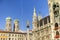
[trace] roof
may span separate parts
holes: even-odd
[[[14,32],[6,31],[0,30],[0,33],[7,33],[18,34],[28,34],[24,32],[25,33],[21,32]],[[31,34],[31,33],[30,32],[30,34]]]
[[[18,32],[14,32],[6,31],[0,30],[0,33],[9,33],[20,34],[25,34],[27,33]]]
[[[15,19],[14,22],[19,22],[19,20],[17,19]]]
[[[11,20],[11,17],[7,17],[6,20]]]
[[[44,25],[48,23],[47,22],[51,23],[50,22],[50,16],[48,14],[48,16],[43,18],[43,19],[40,20],[40,26],[42,26],[43,24],[44,21]],[[49,21],[47,21],[47,20],[48,20]]]

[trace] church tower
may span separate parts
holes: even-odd
[[[36,38],[36,32],[35,32],[37,29],[37,20],[36,9],[34,7],[33,18],[32,24],[33,28],[33,33],[32,31],[33,35],[33,40],[36,40],[35,36]]]
[[[51,27],[51,31],[52,35],[51,33],[52,38],[51,36],[52,40],[56,40],[54,39],[59,40],[60,40],[59,37],[59,32],[60,20],[60,0],[48,0],[49,11],[50,17]]]
[[[12,31],[12,25],[11,21],[12,21],[10,17],[7,17],[6,20],[6,31]]]
[[[19,21],[18,20],[14,20],[14,26],[13,29],[14,27],[13,31],[15,32],[18,32],[19,30]]]
[[[37,28],[37,20],[36,9],[34,7],[33,18],[33,23],[32,21],[33,25],[32,23],[33,27],[33,30],[36,30]]]

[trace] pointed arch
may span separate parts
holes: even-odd
[[[58,23],[55,23],[55,27],[58,27]]]
[[[55,23],[55,28],[53,29],[58,30],[58,23]]]
[[[56,35],[59,35],[59,33],[60,32],[56,31]]]
[[[59,38],[59,32],[57,30],[56,33],[55,38]]]

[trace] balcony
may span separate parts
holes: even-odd
[[[55,27],[54,30],[58,30],[58,27]]]
[[[57,35],[53,38],[59,38],[59,35]]]

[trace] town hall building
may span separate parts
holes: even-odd
[[[37,16],[36,13],[36,9],[34,8],[33,21],[32,22],[33,32],[32,30],[33,36],[33,40],[60,40],[60,0],[48,0],[48,5],[49,11],[49,15],[43,18],[41,17],[43,16]]]

